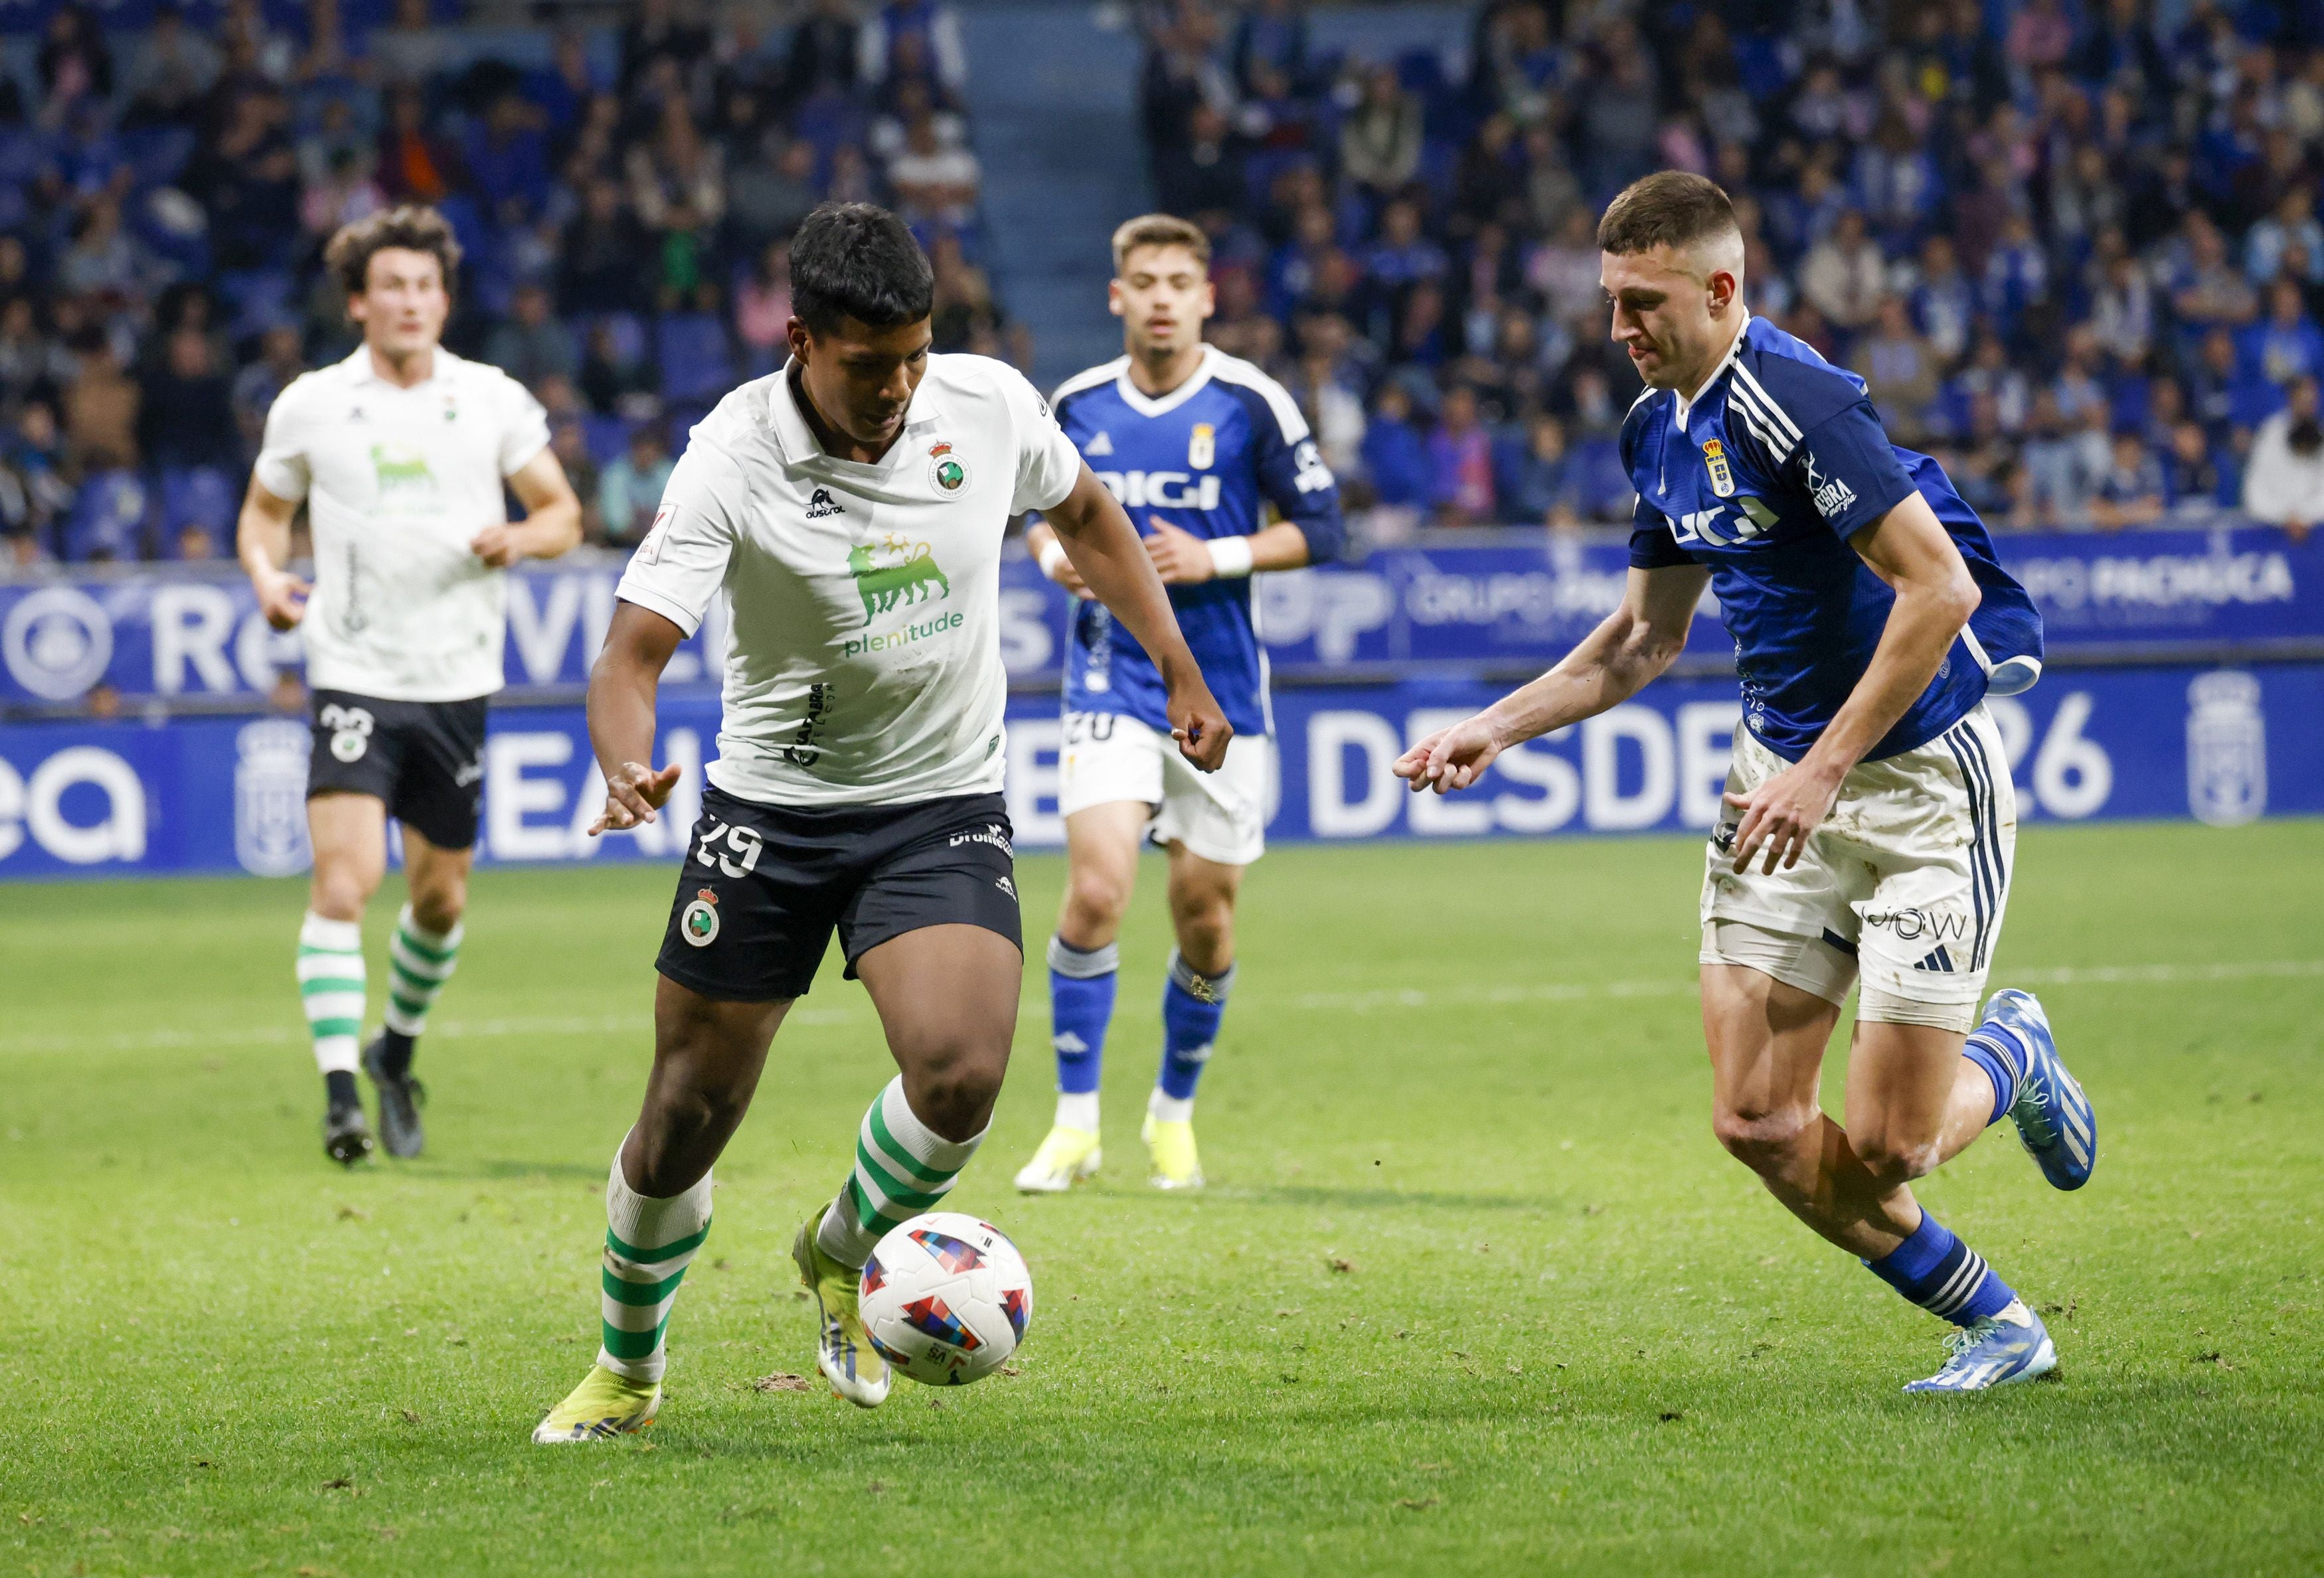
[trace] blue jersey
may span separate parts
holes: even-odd
[[[1982,701],[1992,668],[2014,659],[2040,659],[2041,622],[2028,595],[1998,564],[1989,534],[1932,458],[1890,444],[1859,379],[1763,318],[1748,318],[1728,357],[1682,416],[1676,392],[1650,390],[1633,405],[1621,433],[1621,454],[1637,493],[1629,562],[1641,569],[1705,564],[1736,651],[1747,726],[1784,759],[1803,757],[1863,677],[1885,628],[1895,595],[1847,542],[1917,489],[1946,528],[1982,594],[1982,602],[1927,688],[1868,756],[1876,760],[1910,750],[1939,735]]]
[[[1266,503],[1303,531],[1312,563],[1337,558],[1345,540],[1336,487],[1293,397],[1255,365],[1206,346],[1201,365],[1185,383],[1158,399],[1148,398],[1129,381],[1127,357],[1088,370],[1061,385],[1051,401],[1060,426],[1145,536],[1157,519],[1205,540],[1250,534],[1264,528]],[[1266,661],[1254,623],[1248,577],[1169,587],[1176,620],[1226,719],[1240,734],[1269,732]],[[1167,730],[1166,692],[1151,659],[1099,604],[1084,600],[1074,605],[1065,682],[1065,709],[1120,714]]]

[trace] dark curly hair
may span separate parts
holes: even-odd
[[[369,262],[379,251],[392,248],[432,254],[438,261],[447,292],[455,281],[463,253],[449,224],[434,209],[420,206],[402,206],[384,210],[340,228],[327,245],[324,254],[326,263],[348,297],[361,295],[366,288]]]

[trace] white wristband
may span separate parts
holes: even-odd
[[[1067,555],[1061,543],[1053,537],[1042,546],[1038,556],[1038,568],[1047,578],[1056,581],[1060,568],[1068,562]]]
[[[1207,540],[1207,547],[1212,558],[1214,576],[1223,578],[1248,577],[1254,570],[1254,552],[1248,536],[1234,535]]]

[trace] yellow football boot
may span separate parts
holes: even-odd
[[[818,1212],[801,1225],[792,1249],[805,1285],[815,1297],[818,1313],[816,1366],[838,1397],[862,1408],[877,1407],[886,1400],[892,1382],[887,1364],[870,1343],[859,1314],[859,1271],[843,1266],[820,1248],[816,1236],[822,1214]]]
[[[662,1396],[660,1383],[634,1381],[600,1365],[594,1367],[583,1381],[537,1426],[531,1435],[535,1444],[552,1444],[605,1439],[642,1430],[653,1422]]]
[[[1102,1161],[1098,1133],[1059,1123],[1050,1130],[1029,1162],[1015,1175],[1015,1188],[1025,1194],[1064,1193],[1074,1183],[1095,1176]]]
[[[1171,1190],[1201,1188],[1204,1182],[1190,1120],[1159,1120],[1149,1112],[1144,1121],[1140,1135],[1149,1149],[1151,1163],[1149,1182],[1154,1187]]]

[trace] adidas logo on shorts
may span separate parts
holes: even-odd
[[[1944,946],[1941,945],[1913,967],[1916,970],[1941,973],[1954,973],[1956,967]]]

